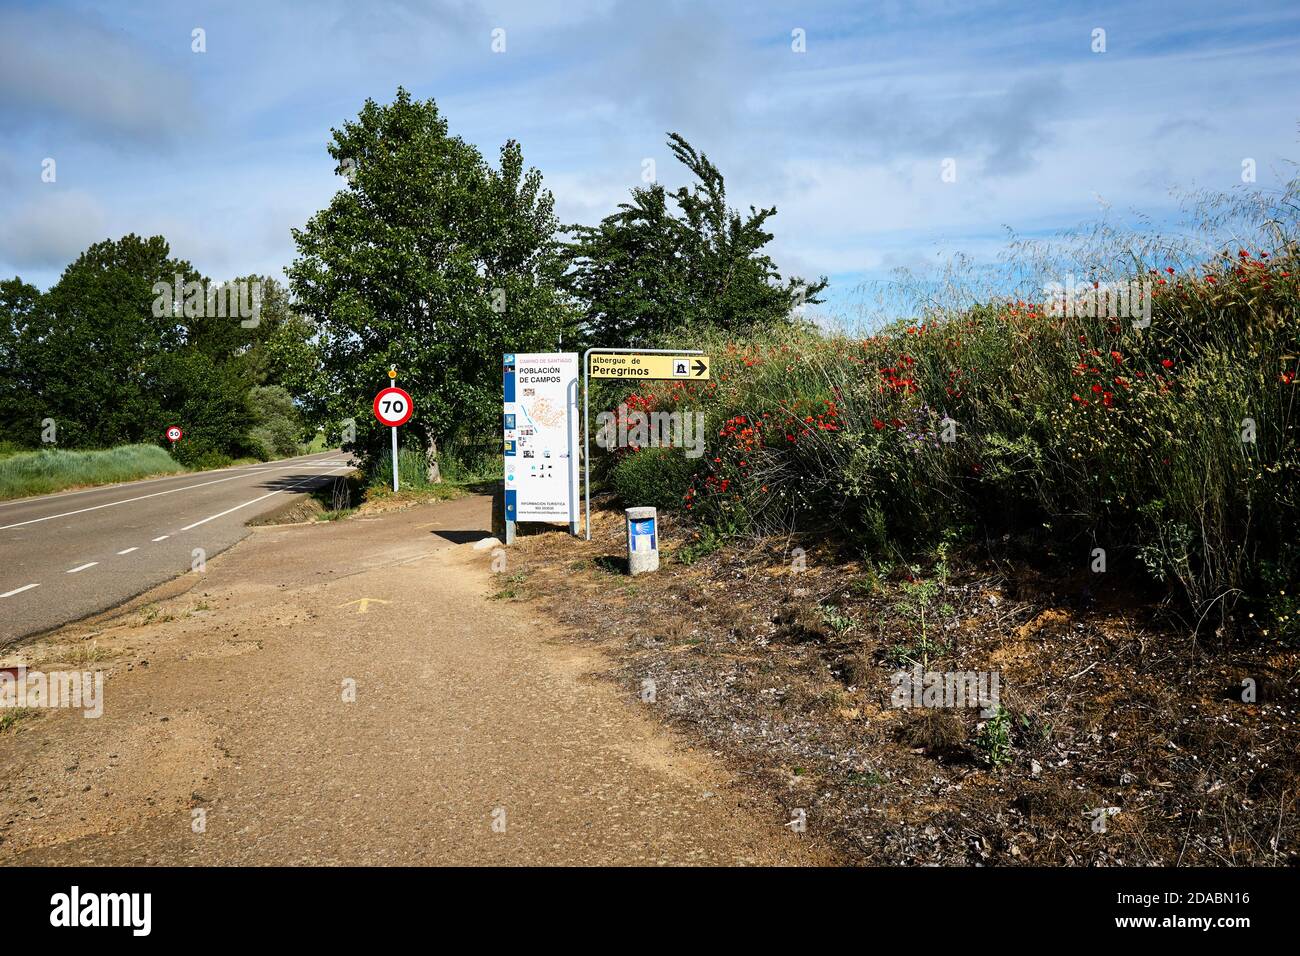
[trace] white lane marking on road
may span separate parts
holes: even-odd
[[[99,562],[92,561],[68,570],[66,573],[70,574],[79,572],[87,569],[91,567],[96,566]]]
[[[23,497],[0,502],[0,508],[24,504],[30,504],[40,501],[47,501],[97,492],[102,492],[120,489],[126,486],[134,486],[154,483],[162,481],[186,479],[209,473],[218,473],[236,469],[244,473],[250,466],[236,466],[236,468],[215,469],[211,472],[186,472],[129,482],[119,482],[55,494]]]
[[[156,543],[165,540],[171,536],[169,535],[162,535],[153,539],[152,538],[152,543]]]
[[[273,462],[257,466],[229,466],[224,468],[195,472],[185,472],[134,481],[119,482],[77,490],[47,495],[31,496],[13,499],[0,502],[0,508],[24,504],[29,504],[39,501],[46,501],[96,492],[110,491],[128,486],[144,485],[161,481],[176,480],[207,474],[217,474],[227,471],[237,471],[243,474],[269,470],[273,467],[294,467],[281,465]],[[279,461],[294,461],[298,464],[321,464],[325,462],[311,459],[304,460],[287,459]]]
[[[181,528],[180,531],[187,531],[216,519],[280,493],[290,491],[298,486],[321,477],[339,469],[334,467],[328,471],[308,478],[284,489],[280,489],[230,508],[217,514],[208,517]]]
[[[236,474],[228,477],[175,489],[167,490],[98,505],[59,514],[32,519],[3,526],[0,526],[1,531],[59,518],[67,517],[96,510],[187,490],[204,487],[247,476],[243,474]],[[315,464],[315,462],[301,462],[293,465],[281,466],[281,469]]]
[[[40,586],[40,583],[33,583],[12,590],[4,593],[0,594],[0,598],[7,598]]]
[[[138,550],[138,546],[125,549],[116,553],[120,556],[128,554]]]
[[[203,487],[235,479],[243,475],[236,475],[229,477],[150,494],[103,504],[64,513],[37,518],[0,527],[0,531],[54,519],[66,517],[113,506],[133,502],[186,490]]]

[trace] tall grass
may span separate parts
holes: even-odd
[[[1229,624],[1242,597],[1281,633],[1296,628],[1292,602],[1300,575],[1300,468],[1297,357],[1300,353],[1300,261],[1296,241],[1297,189],[1270,204],[1221,201],[1188,245],[1104,230],[1065,250],[1020,249],[1026,275],[1036,275],[1041,297],[964,300],[954,283],[918,308],[918,317],[857,338],[804,326],[758,332],[742,339],[695,331],[672,344],[706,349],[714,355],[713,380],[706,385],[662,383],[641,391],[655,409],[698,409],[707,415],[710,448],[681,494],[683,509],[723,528],[761,533],[822,529],[844,535],[868,552],[923,544],[961,530],[1027,536],[1080,567],[1148,574],[1184,596],[1193,623]],[[1060,314],[1041,298],[1042,282],[1070,275],[1100,283],[1141,279],[1152,291],[1149,326],[1128,316]],[[1232,245],[1195,260],[1216,226]]]
[[[440,448],[438,461],[443,482],[458,485],[502,478],[502,461],[500,440],[490,441],[453,441],[444,443]],[[399,487],[407,489],[428,489],[433,483],[429,481],[427,461],[423,450],[400,446],[398,457]],[[386,449],[376,456],[366,470],[369,485],[373,487],[392,487],[392,455],[390,449]]]
[[[138,444],[93,451],[80,451],[53,449],[19,453],[0,459],[0,500],[50,493],[74,487],[98,485],[182,472],[186,470],[163,449],[153,445]]]
[[[443,444],[439,460],[443,480],[458,484],[464,484],[503,479],[502,443],[499,435],[488,438],[455,440]]]
[[[399,447],[398,458],[398,467],[399,489],[424,489],[431,486],[428,476],[427,462],[423,452],[414,449]],[[391,487],[392,479],[392,457],[391,450],[386,448],[382,453],[374,458],[372,466],[366,470],[371,487]]]

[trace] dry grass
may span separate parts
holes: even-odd
[[[1010,763],[994,769],[978,758],[980,714],[975,708],[923,712],[894,708],[890,701],[897,649],[918,647],[913,572],[862,566],[813,541],[770,541],[740,549],[724,548],[686,567],[670,558],[687,533],[661,517],[662,571],[632,581],[608,570],[623,551],[619,516],[597,512],[591,544],[557,533],[521,538],[506,575],[527,575],[529,595],[585,639],[598,642],[620,663],[612,676],[634,697],[646,678],[655,681],[658,716],[727,758],[785,811],[796,805],[851,858],[873,864],[1288,865],[1300,860],[1298,723],[1300,652],[1279,644],[1209,646],[1155,624],[1140,596],[1097,589],[1009,560],[952,563],[931,599],[928,652],[931,669],[1000,672],[1002,704],[1010,716]],[[807,571],[795,574],[785,554],[796,543],[807,551]],[[1245,678],[1256,681],[1257,701],[1240,699]],[[1095,816],[1103,808],[1118,808],[1098,831]]]

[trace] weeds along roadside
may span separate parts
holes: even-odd
[[[640,410],[703,412],[708,452],[692,462],[678,451],[619,449],[597,466],[628,503],[676,506],[715,535],[746,536],[830,530],[868,555],[929,549],[941,540],[993,534],[1025,537],[1088,569],[1162,582],[1186,624],[1277,637],[1294,637],[1300,456],[1296,444],[1296,355],[1300,355],[1300,267],[1290,218],[1272,217],[1271,245],[1234,245],[1193,264],[1185,253],[1146,247],[1107,259],[1125,267],[1087,271],[1056,261],[1056,275],[1070,268],[1101,290],[1118,282],[1149,291],[1149,315],[1069,314],[1054,301],[1015,299],[931,310],[915,322],[894,323],[866,337],[850,337],[799,324],[732,335],[694,330],[659,344],[700,349],[714,356],[708,383],[655,382],[632,395],[606,388],[593,409],[621,400]]]

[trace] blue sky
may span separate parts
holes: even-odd
[[[1300,152],[1300,6],[1292,2],[1140,4],[929,2],[676,4],[621,0],[504,3],[326,0],[311,2],[64,3],[0,1],[0,276],[18,275],[44,288],[91,242],[132,232],[165,235],[174,251],[214,278],[257,272],[279,275],[295,254],[289,228],[303,224],[342,185],[325,150],[330,128],[355,115],[366,97],[389,101],[399,85],[437,100],[452,128],[493,158],[507,137],[520,140],[527,161],[541,170],[564,222],[595,222],[639,184],[646,158],[670,187],[682,180],[664,144],[666,131],[679,131],[723,168],[733,205],[776,205],[774,256],[785,272],[833,279],[828,314],[847,314],[861,295],[860,284],[886,278],[893,269],[932,270],[957,252],[990,262],[1010,235],[1040,236],[1096,218],[1171,220],[1180,190],[1239,187],[1243,158],[1255,159],[1262,188],[1290,179]],[[192,52],[193,29],[205,30],[206,53]],[[41,181],[46,158],[56,161],[56,182]],[[956,182],[943,182],[942,163],[955,159]],[[491,50],[495,29],[505,30],[505,53]],[[1105,53],[1091,50],[1097,28],[1105,30]],[[792,50],[794,30],[804,30],[806,52]]]

